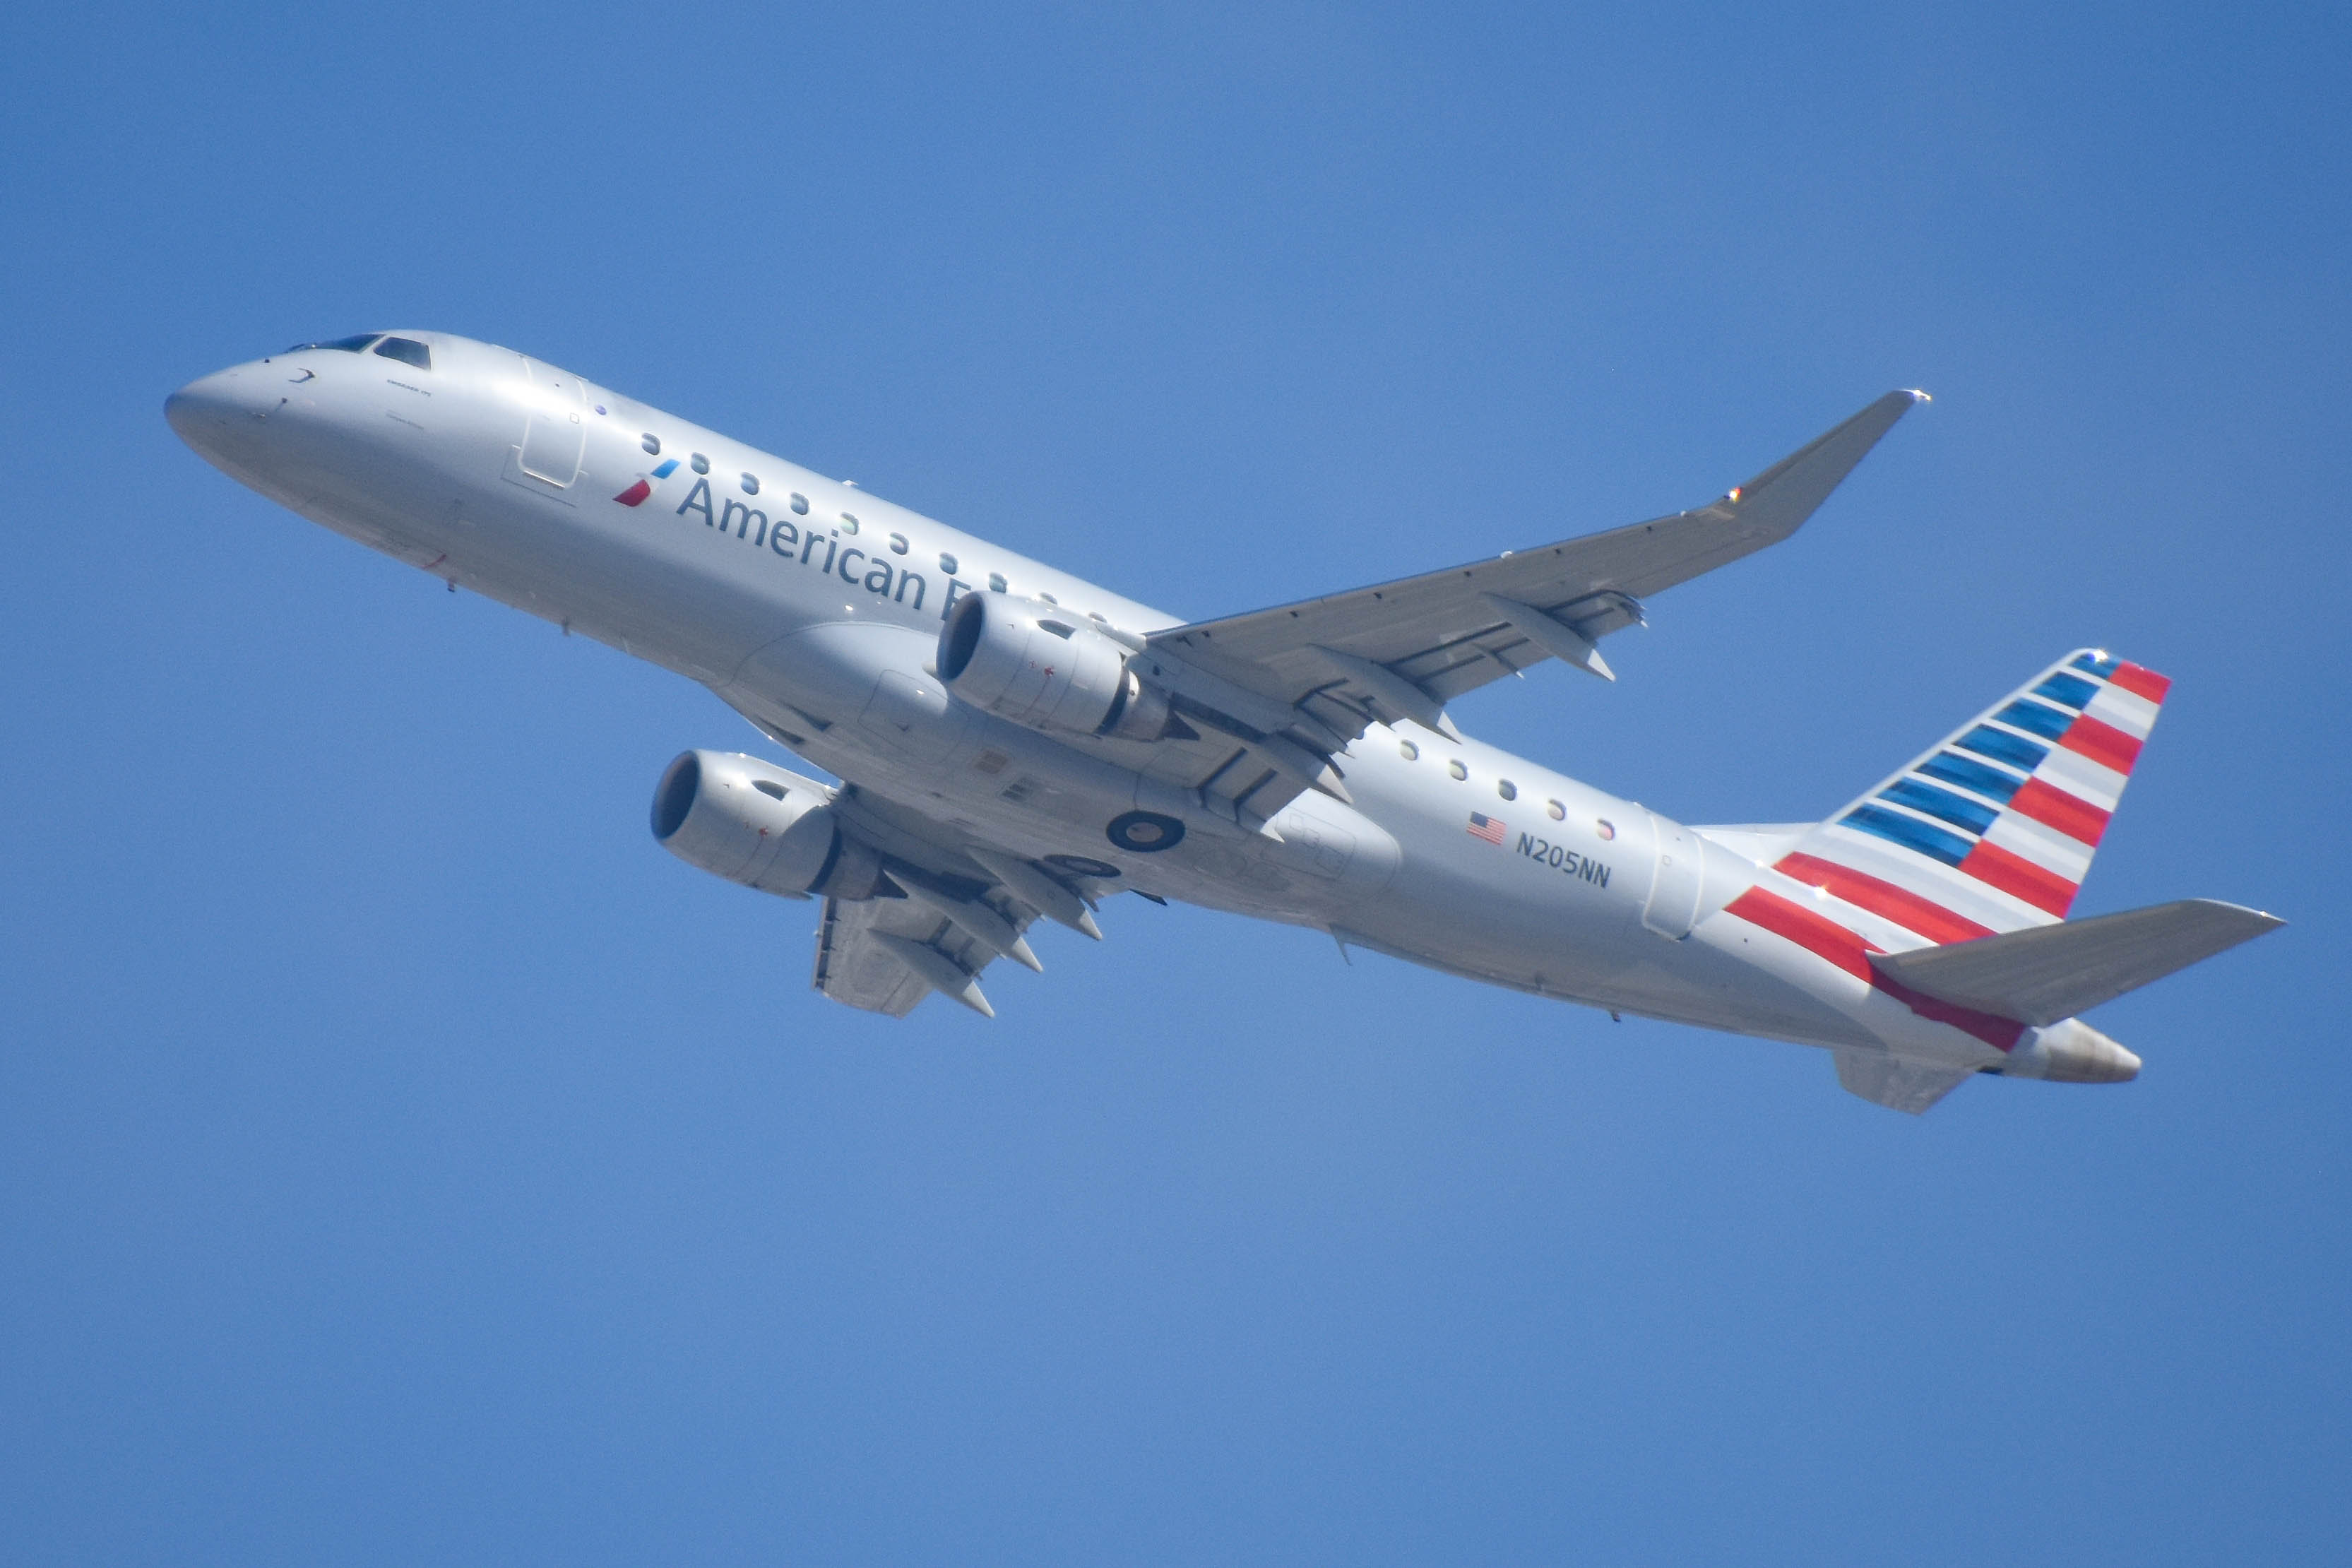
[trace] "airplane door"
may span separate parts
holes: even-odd
[[[1696,921],[1702,890],[1703,852],[1696,835],[1686,827],[1649,812],[1655,848],[1654,882],[1643,914],[1643,925],[1663,936],[1678,941],[1689,936]]]
[[[530,410],[520,455],[520,467],[525,474],[560,488],[571,485],[578,477],[584,449],[586,397],[584,386],[577,376],[526,358],[525,364],[530,385]]]

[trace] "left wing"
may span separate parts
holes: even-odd
[[[1347,798],[1329,760],[1372,723],[1412,721],[1453,735],[1443,708],[1451,698],[1553,657],[1613,680],[1595,645],[1604,635],[1642,620],[1643,598],[1790,536],[1891,426],[1926,395],[1901,390],[1888,394],[1795,453],[1707,505],[1627,527],[1318,599],[1157,631],[1131,644],[1160,660],[1154,672],[1178,696],[1178,713],[1228,745],[1224,770],[1195,784],[1204,804],[1255,826],[1309,786]]]

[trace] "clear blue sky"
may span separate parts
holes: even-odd
[[[1270,4],[1223,7],[37,6],[14,17],[0,72],[0,386],[16,479],[0,505],[7,871],[0,893],[0,1559],[12,1563],[2116,1563],[2332,1561],[2352,1535],[2344,906],[2352,30],[2341,6],[1381,7]],[[2063,648],[2104,643],[2178,681],[2082,909],[2217,895],[2279,911],[2291,928],[2096,1015],[2149,1064],[2126,1089],[1977,1082],[1916,1122],[1839,1093],[1824,1056],[1486,992],[1295,932],[1119,900],[1102,947],[1045,931],[1046,975],[996,978],[994,1026],[937,1004],[899,1026],[825,1005],[806,988],[811,912],[693,873],[650,841],[646,801],[677,750],[759,742],[704,691],[344,543],[231,484],[175,443],[159,408],[176,384],[294,341],[408,323],[511,344],[1188,616],[1245,609],[1646,517],[1712,496],[1893,385],[1934,392],[1792,544],[1667,595],[1612,647],[1613,689],[1554,668],[1458,705],[1476,732],[1695,822],[1815,818]]]

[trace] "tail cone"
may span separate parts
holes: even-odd
[[[2063,1082],[2106,1083],[2130,1081],[2137,1076],[2143,1062],[2135,1053],[2081,1020],[2070,1018],[2035,1031],[2031,1044],[2022,1044],[2013,1052],[2007,1074]]]

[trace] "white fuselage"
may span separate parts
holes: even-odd
[[[2015,1066],[1989,1045],[1915,1014],[1860,980],[1715,913],[1760,876],[1749,858],[1624,800],[1495,748],[1412,727],[1373,727],[1344,754],[1352,807],[1313,791],[1297,797],[1262,835],[1204,814],[1164,853],[1132,853],[1106,839],[1105,823],[1164,794],[1143,775],[955,700],[931,670],[941,618],[961,595],[999,590],[1052,601],[1131,634],[1174,626],[1175,617],[512,352],[446,334],[414,332],[432,352],[429,371],[369,353],[315,348],[242,364],[190,384],[171,401],[173,425],[229,475],[327,527],[433,574],[700,681],[810,762],[930,818],[1031,857],[1085,856],[1151,894],[1303,926],[1472,978],[1602,1007],[1816,1045],[1875,1047],[1951,1066]],[[1470,832],[1473,812],[1502,824],[1499,845]],[[617,500],[643,479],[651,492],[633,507]]]

